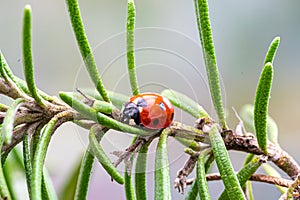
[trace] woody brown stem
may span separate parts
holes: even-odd
[[[291,177],[293,180],[297,178],[298,174],[300,174],[300,168],[298,164],[288,153],[283,150],[277,145],[273,144],[269,142],[268,145],[268,155],[267,155],[270,161],[271,161]],[[251,153],[258,155],[264,154],[260,149],[258,145],[257,139],[252,135],[237,135],[230,131],[222,134],[224,142],[228,150],[234,150],[246,152]]]
[[[289,187],[295,182],[293,181],[282,178],[271,176],[266,175],[262,174],[253,174],[250,178],[249,180],[251,181],[262,182],[276,185],[288,188]],[[214,181],[221,180],[221,177],[219,173],[213,173],[206,175],[207,182],[208,181]],[[196,178],[190,178],[192,179],[188,179],[186,183],[187,185],[191,185],[195,179]]]

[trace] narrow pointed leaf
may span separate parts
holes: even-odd
[[[161,94],[165,97],[169,99],[173,105],[183,110],[191,115],[196,118],[210,118],[210,117],[206,111],[197,103],[196,102],[185,95],[176,91],[172,90],[164,90]]]
[[[155,174],[154,199],[157,200],[170,200],[171,198],[170,177],[170,172],[169,168],[167,142],[169,129],[164,129],[160,135],[156,150],[155,165]]]
[[[150,143],[145,143],[140,149],[136,160],[135,171],[135,188],[136,198],[139,199],[147,200],[146,181],[146,177],[147,159],[148,147]]]
[[[260,157],[256,157],[253,159],[246,165],[237,173],[237,177],[239,182],[242,186],[246,184],[247,180],[249,180],[249,179],[261,165],[263,163],[263,159],[260,158]],[[232,199],[228,192],[229,191],[224,190],[219,199],[220,200]]]
[[[0,50],[0,70],[1,74],[5,76],[6,78],[6,80],[8,76],[10,80],[19,88],[25,93],[29,95],[31,94],[29,90],[28,89],[27,85],[25,81],[15,76],[14,76],[5,59],[3,55]],[[38,92],[42,98],[43,97],[45,100],[49,101],[53,101],[53,97],[51,97],[44,93],[43,91],[39,90],[38,91]]]
[[[252,190],[252,185],[251,181],[247,181],[246,183],[247,187],[246,185],[248,197],[249,200],[254,200],[253,189]]]
[[[95,112],[100,112],[106,114],[111,114],[113,112],[113,108],[112,104],[104,101],[95,100],[92,107],[93,108],[97,111]]]
[[[37,91],[34,80],[34,70],[32,58],[32,44],[31,40],[32,36],[31,30],[32,22],[31,8],[28,4],[24,9],[23,22],[23,45],[22,43],[23,49],[23,57],[24,73],[27,85],[28,88],[32,96],[35,100],[40,106],[44,107],[44,103],[43,103],[41,98]]]
[[[256,132],[256,134],[259,146],[263,152],[267,153],[267,121],[268,107],[271,90],[273,75],[273,68],[271,63],[267,63],[264,67],[257,87],[255,100],[254,109],[254,124]]]
[[[46,199],[53,200],[58,200],[58,198],[55,190],[54,187],[53,183],[49,174],[46,168],[43,169],[42,186],[42,196],[43,200],[45,199],[46,200]]]
[[[128,162],[125,163],[124,180],[124,186],[126,198],[126,200],[136,200],[135,192],[134,191],[134,187],[132,183],[132,167],[134,159],[134,155],[133,153],[130,157],[130,164],[126,163]],[[135,135],[132,140],[131,145],[137,140],[138,136],[136,135]]]
[[[13,157],[13,154],[11,153],[6,160],[3,166],[3,171],[5,179],[7,184],[8,190],[10,194],[12,200],[16,200],[17,198],[17,194],[15,189],[15,185],[18,177],[14,176],[19,169],[17,169],[16,162]]]
[[[249,200],[253,200],[254,197],[253,196],[252,184],[251,181],[247,181],[246,184],[242,185],[242,189],[247,192],[246,195],[247,193],[246,197],[247,195]],[[251,153],[248,153],[243,165],[244,167],[255,158],[255,155]]]
[[[132,91],[132,94],[135,95],[139,94],[139,92],[136,74],[135,57],[134,44],[135,38],[135,19],[136,13],[135,9],[134,0],[128,0],[127,6],[128,5],[127,10],[128,8],[127,19],[126,31],[127,39],[127,61],[129,78]]]
[[[37,131],[31,136],[30,145],[29,144],[30,148],[30,155],[31,161],[33,164],[33,159],[38,145],[42,131],[45,125],[46,124],[41,124],[37,129]]]
[[[266,56],[264,63],[265,64],[267,64],[269,62],[273,63],[274,58],[280,42],[280,37],[275,37],[271,43],[270,45],[267,53]]]
[[[97,158],[99,162],[106,171],[112,178],[113,179],[120,184],[124,184],[124,180],[122,176],[118,171],[116,168],[105,153],[101,146],[100,145],[92,128],[89,135],[89,140],[91,149],[95,157]]]
[[[14,126],[14,122],[15,116],[18,110],[21,105],[22,102],[24,102],[24,99],[20,98],[19,98],[14,101],[6,112],[6,113],[2,126],[1,133],[2,131],[2,136],[4,136],[4,141],[6,144],[10,144],[12,139],[13,130]]]
[[[47,150],[50,140],[53,129],[58,119],[59,118],[55,117],[50,120],[48,124],[43,128],[41,137],[37,145],[37,147],[34,155],[32,167],[32,174],[31,191],[31,195],[30,199],[35,200],[40,200],[42,197],[42,186],[43,170],[44,162],[46,155]]]
[[[74,200],[78,200],[85,199],[87,198],[87,194],[89,185],[90,178],[91,176],[92,168],[94,161],[94,156],[91,152],[90,154],[90,147],[85,153],[81,162],[81,164],[78,178],[75,193]]]
[[[4,170],[2,164],[2,162],[0,162],[0,199],[11,199],[11,195],[9,191],[8,185],[5,178]],[[1,159],[1,154],[0,157]]]
[[[205,160],[208,152],[209,154],[210,150],[203,150],[200,154],[198,159],[197,166],[197,177],[195,181],[197,181],[198,190],[199,194],[201,200],[211,200],[210,195],[206,178],[206,174],[205,165],[206,161]]]
[[[4,172],[3,167],[3,162],[0,162],[0,199],[11,199],[11,197],[8,186],[6,181]],[[2,149],[3,143],[3,139],[2,124],[0,124],[1,131],[0,132],[0,149]],[[0,161],[1,159],[1,152],[0,154]]]
[[[5,81],[7,81],[9,76],[7,74],[5,70],[5,67],[7,67],[7,63],[1,51],[0,52],[0,73],[1,77],[3,77]]]
[[[207,73],[210,92],[213,104],[215,109],[220,123],[223,129],[227,129],[226,120],[225,114],[223,106],[221,90],[218,70],[215,53],[214,46],[212,31],[209,17],[208,0],[194,0],[195,11],[196,15],[199,35],[200,40]]]
[[[129,172],[128,173],[126,169],[124,172],[124,184],[125,190],[126,200],[134,200],[136,199],[134,189],[132,183],[132,175],[131,171]]]
[[[102,81],[98,72],[96,64],[92,50],[89,43],[85,32],[83,23],[82,21],[80,12],[78,2],[77,0],[66,0],[67,5],[70,19],[77,42],[84,62],[89,75],[97,90],[101,95],[106,102],[110,102],[110,100],[104,87]]]
[[[240,112],[240,117],[241,117],[246,128],[251,132],[255,133],[254,122],[254,106],[248,104],[243,106]],[[279,145],[278,142],[278,127],[275,121],[268,115],[267,120],[267,134],[268,140],[269,140],[273,143]]]
[[[248,163],[252,161],[253,158],[255,158],[255,155],[251,153],[249,153],[246,158],[244,162],[244,166],[248,164]]]
[[[30,149],[29,145],[28,134],[26,133],[24,134],[23,143],[23,158],[24,162],[25,172],[27,187],[28,193],[30,197],[31,195],[31,191],[32,173],[32,165],[30,153]]]
[[[194,181],[190,189],[186,195],[185,198],[185,200],[196,200],[198,196],[199,192],[198,194],[198,188],[197,181]]]
[[[175,137],[176,140],[185,146],[192,149],[192,150],[196,151],[200,151],[201,149],[201,147],[200,143],[197,142],[193,140],[189,140],[184,138],[179,137]]]
[[[213,151],[214,157],[216,161],[217,165],[219,171],[227,193],[231,200],[244,199],[245,199],[245,197],[234,170],[232,165],[226,148],[222,138],[216,126],[213,126],[211,130],[209,131],[209,135]]]

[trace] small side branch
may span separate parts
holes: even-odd
[[[284,187],[289,187],[294,183],[293,181],[282,178],[271,176],[266,175],[262,174],[253,174],[249,180],[251,181],[262,182],[267,183]],[[221,180],[221,177],[219,173],[211,173],[213,174],[208,174],[206,177],[207,181],[216,181]],[[187,185],[191,185],[194,182],[195,178],[190,178],[192,179],[188,179],[186,182]]]
[[[199,156],[199,153],[195,153],[195,154],[190,156],[188,160],[187,160],[182,168],[177,172],[177,176],[175,180],[174,181],[174,188],[178,190],[178,192],[182,193],[183,194],[186,187],[187,183],[186,177],[188,177],[195,167],[196,164]]]

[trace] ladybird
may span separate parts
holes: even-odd
[[[174,116],[174,108],[170,101],[166,98],[158,94],[154,93],[141,93],[130,98],[129,102],[125,103],[122,108],[120,116],[120,120],[124,123],[131,124],[134,120],[134,124],[140,126],[145,127],[149,129],[161,129],[170,126]]]

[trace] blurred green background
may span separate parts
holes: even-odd
[[[300,109],[299,77],[300,67],[300,41],[299,37],[300,27],[300,2],[296,0],[284,1],[277,0],[269,1],[231,1],[210,1],[210,14],[218,64],[221,73],[224,102],[228,112],[230,126],[234,129],[238,122],[231,108],[240,109],[244,104],[253,102],[256,86],[268,46],[275,36],[281,36],[281,41],[274,64],[275,73],[269,112],[279,125],[279,142],[282,147],[300,161],[298,142],[300,138],[298,125]],[[136,59],[141,90],[159,92],[165,88],[171,88],[182,92],[195,99],[211,113],[212,108],[206,82],[204,68],[195,19],[193,1],[179,0],[136,1],[137,16],[136,27]],[[17,75],[23,78],[22,69],[21,32],[23,7],[29,3],[33,8],[33,44],[36,81],[39,88],[52,95],[57,95],[60,90],[73,90],[77,87],[83,88],[92,86],[86,73],[70,25],[65,2],[56,0],[50,1],[2,1],[0,3],[0,48],[13,71]],[[126,0],[79,1],[88,38],[95,53],[97,63],[106,87],[115,91],[130,95],[130,89],[126,74],[125,42]],[[58,191],[86,148],[86,131],[67,123],[57,131],[51,143],[46,163],[52,176]],[[92,176],[88,199],[124,199],[123,188],[110,180],[100,166],[96,163]],[[111,131],[102,143],[107,152],[124,149],[129,143],[131,136]],[[182,152],[182,146],[170,139],[170,151],[171,177],[174,181],[176,173],[187,158]],[[256,199],[271,199],[278,198],[280,194],[271,185],[255,183],[254,190]],[[154,145],[152,145],[148,174],[150,199],[153,195],[153,162]],[[177,110],[176,120],[192,125],[195,120]],[[218,181],[209,184],[214,200],[221,191],[222,186]],[[237,159],[236,168],[240,167],[244,153],[232,153],[232,160]],[[172,190],[173,199],[183,199],[182,195]]]

